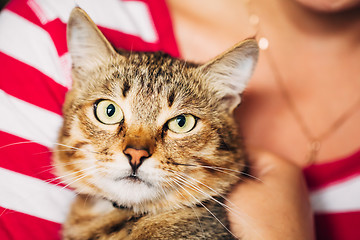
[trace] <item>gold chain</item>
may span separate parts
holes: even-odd
[[[288,107],[291,113],[294,117],[302,132],[306,138],[308,142],[308,147],[309,149],[306,155],[306,165],[312,165],[316,160],[321,148],[322,142],[329,137],[347,121],[354,112],[356,108],[360,107],[360,97],[335,120],[325,131],[318,135],[313,134],[309,127],[306,123],[304,117],[300,113],[298,108],[286,87],[284,81],[276,64],[276,62],[272,56],[269,50],[269,42],[267,38],[261,37],[258,42],[260,47],[266,54],[267,59],[270,66],[273,72],[275,80]],[[249,10],[249,23],[254,26],[257,26],[256,31],[256,36],[260,36],[259,17],[254,14],[250,14]],[[249,4],[249,0],[244,3]],[[247,6],[248,11],[250,6]]]
[[[312,164],[317,160],[317,156],[321,148],[322,143],[325,139],[329,137],[347,121],[354,112],[356,108],[360,107],[360,97],[348,108],[326,129],[321,134],[317,135],[313,134],[309,127],[306,123],[298,108],[286,87],[279,71],[272,56],[269,51],[266,51],[266,56],[270,65],[270,66],[273,71],[274,77],[278,85],[282,95],[285,101],[288,106],[290,111],[296,120],[304,135],[307,139],[309,143],[308,145],[309,151],[306,157],[308,166]]]

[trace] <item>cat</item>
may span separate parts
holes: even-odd
[[[236,239],[229,229],[226,210],[233,208],[224,204],[224,199],[229,190],[241,177],[246,168],[246,153],[232,113],[240,102],[240,97],[252,73],[257,60],[258,48],[255,40],[245,40],[206,64],[196,64],[177,59],[161,52],[128,52],[115,50],[89,17],[82,9],[75,7],[71,13],[67,27],[68,50],[71,56],[73,86],[67,94],[63,108],[64,119],[53,161],[58,176],[78,192],[62,231],[63,239],[71,240],[90,239]]]

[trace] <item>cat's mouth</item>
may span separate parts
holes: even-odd
[[[144,184],[148,186],[148,187],[152,187],[153,185],[147,181],[143,180],[139,175],[135,173],[131,173],[131,174],[127,176],[121,177],[116,178],[115,181],[126,181],[133,184]]]
[[[127,180],[133,182],[144,182],[143,180],[136,175],[130,174],[132,175],[121,177],[116,178],[115,181],[120,181]]]
[[[144,182],[143,180],[139,178],[136,174],[132,174],[129,176],[122,179],[126,180],[131,181],[135,183],[139,183]]]

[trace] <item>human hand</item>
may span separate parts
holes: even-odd
[[[301,169],[288,161],[281,159],[276,156],[266,152],[252,150],[249,154],[251,158],[251,174],[259,180],[249,179],[245,179],[243,183],[238,184],[230,195],[227,205],[231,206],[235,203],[234,211],[229,211],[229,216],[231,231],[242,239],[247,240],[263,239],[268,240],[290,239],[293,240],[315,240],[313,226],[313,217],[311,209],[307,190]]]

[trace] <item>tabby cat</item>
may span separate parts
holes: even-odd
[[[226,210],[234,207],[224,205],[225,195],[233,184],[237,182],[245,168],[245,153],[233,117],[233,111],[240,102],[239,94],[243,91],[257,61],[258,49],[255,40],[246,40],[208,63],[200,65],[192,64],[159,52],[154,53],[115,51],[96,26],[82,9],[76,7],[71,13],[67,30],[68,46],[72,61],[73,87],[67,94],[63,110],[64,120],[60,133],[58,146],[54,153],[54,165],[57,173],[63,181],[79,192],[63,228],[63,239],[234,239],[226,215]]]

